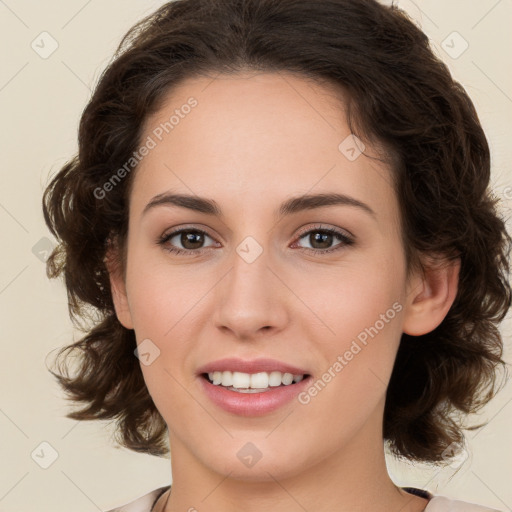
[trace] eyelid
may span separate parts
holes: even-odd
[[[302,238],[311,232],[320,231],[326,232],[338,237],[342,242],[329,249],[318,249],[301,247],[302,251],[311,252],[318,255],[325,255],[342,249],[347,246],[354,245],[356,237],[352,233],[345,229],[326,226],[318,223],[312,226],[308,225],[300,229],[298,234],[296,235],[294,245]],[[201,255],[212,246],[196,249],[182,249],[174,247],[172,249],[164,246],[168,241],[175,236],[187,231],[200,233],[209,237],[217,243],[216,239],[206,230],[193,225],[186,225],[173,228],[169,232],[165,232],[156,240],[157,244],[163,246],[168,252],[176,254],[186,254],[191,257]]]
[[[205,235],[209,237],[217,243],[218,243],[215,237],[210,234],[206,229],[195,227],[198,225],[187,225],[176,227],[164,232],[162,235],[157,238],[156,243],[164,246],[169,240],[175,236],[180,234],[185,231],[196,232]],[[186,252],[192,255],[203,251],[208,248],[192,249],[184,249],[176,248],[176,250],[174,251],[167,249],[169,252]]]
[[[356,237],[349,231],[346,229],[337,227],[333,227],[318,223],[312,226],[308,225],[303,228],[299,228],[299,233],[298,231],[297,237],[301,237],[303,235],[315,230],[322,231],[331,231],[355,240]]]
[[[214,240],[216,240],[216,237],[209,233],[208,228],[202,227],[202,225],[195,224],[193,225],[180,225],[173,228],[170,228],[164,232],[161,236],[158,237],[158,240],[161,240],[165,238],[168,239],[171,237],[181,233],[183,231],[200,232],[198,233],[204,234],[208,236]]]

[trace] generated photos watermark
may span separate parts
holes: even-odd
[[[93,193],[96,198],[100,200],[105,198],[108,192],[112,191],[150,152],[162,141],[165,135],[170,133],[198,104],[198,102],[194,97],[190,97],[186,103],[175,109],[175,114],[170,117],[167,121],[160,123],[157,127],[152,130],[151,134],[147,136],[144,142],[121,167],[117,169],[107,181],[100,187],[95,188]]]
[[[361,352],[363,348],[368,345],[369,337],[373,339],[404,307],[396,301],[386,312],[380,315],[378,320],[371,326],[366,328],[357,335],[357,340],[353,339],[349,349],[345,351],[343,355],[338,355],[335,362],[329,367],[325,373],[319,378],[306,390],[298,394],[298,400],[301,404],[306,405],[321,391],[344,369],[355,356]]]

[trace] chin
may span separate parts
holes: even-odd
[[[204,465],[214,472],[223,475],[229,475],[230,479],[249,482],[267,482],[275,480],[282,480],[293,477],[314,463],[306,457],[304,447],[299,451],[296,447],[292,447],[288,450],[283,448],[279,442],[271,443],[263,438],[259,441],[256,437],[254,442],[246,441],[251,436],[245,436],[244,440],[231,441],[229,445],[223,445],[219,447],[218,453],[203,453],[203,457],[196,452],[197,456],[201,457]]]

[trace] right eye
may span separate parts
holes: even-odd
[[[186,254],[193,256],[194,255],[202,254],[204,248],[196,246],[204,243],[204,237],[212,238],[205,231],[194,228],[182,228],[163,235],[158,241],[158,242],[165,250],[175,254],[185,255]],[[177,248],[175,244],[181,244],[184,248]],[[171,241],[177,239],[173,242]]]

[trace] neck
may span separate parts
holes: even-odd
[[[318,512],[357,512],[361,511],[386,512],[393,510],[404,512],[422,512],[428,503],[426,499],[411,495],[395,485],[388,475],[380,423],[375,421],[366,423],[350,441],[336,452],[310,466],[291,468],[286,474],[273,467],[262,467],[254,466],[254,478],[234,478],[229,466],[224,472],[214,471],[196,458],[178,438],[171,436],[173,481],[171,496],[163,495],[161,511],[156,507],[157,512],[199,511],[204,512],[257,512],[267,509],[274,509],[283,512],[296,512],[300,510],[314,510]]]

